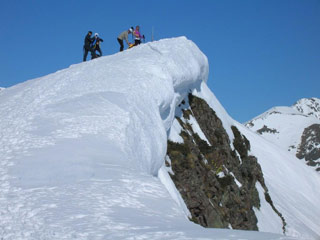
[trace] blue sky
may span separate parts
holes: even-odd
[[[153,26],[155,40],[172,37],[185,36],[196,43],[209,59],[210,71],[208,85],[231,116],[241,122],[247,121],[274,106],[291,105],[300,98],[320,97],[320,0],[160,0],[110,1],[62,0],[0,0],[0,46],[1,50],[0,69],[0,87],[8,87],[30,79],[43,76],[82,61],[83,40],[88,30],[99,33],[104,40],[102,47],[104,55],[115,54],[119,48],[116,38],[121,32],[131,26],[141,25],[141,33],[146,35],[147,41],[151,41],[151,32]]]

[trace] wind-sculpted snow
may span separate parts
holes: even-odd
[[[165,171],[159,170],[163,163],[166,152],[167,132],[172,124],[176,105],[191,91],[198,88],[207,81],[208,73],[208,60],[195,44],[182,37],[145,44],[121,53],[74,65],[67,69],[8,88],[0,93],[0,239],[12,240],[27,239],[122,239],[281,239],[285,239],[278,235],[239,231],[221,230],[206,230],[192,223],[186,218],[181,201]],[[158,170],[162,181],[157,178]]]
[[[1,116],[6,116],[2,123],[3,129],[16,128],[12,133],[4,135],[11,139],[5,142],[8,148],[12,147],[11,141],[23,142],[23,148],[29,149],[56,144],[58,139],[66,139],[80,138],[87,134],[99,134],[105,136],[125,152],[127,160],[139,164],[146,172],[156,175],[162,163],[161,158],[165,152],[166,132],[170,126],[173,116],[175,105],[188,91],[207,79],[208,73],[208,64],[207,59],[192,42],[184,38],[178,38],[144,45],[140,47],[123,53],[101,58],[87,63],[74,65],[69,68],[47,76],[24,83],[7,90],[2,97],[1,106]]]
[[[194,43],[183,37],[144,44],[123,52],[74,65],[67,69],[5,89],[0,95],[0,239],[10,240],[41,239],[63,239],[92,240],[175,239],[187,240],[194,239],[294,239],[275,234],[243,231],[204,229],[186,219],[187,210],[163,165],[166,153],[167,133],[172,126],[176,107],[190,92],[204,97],[220,116],[231,140],[233,136],[230,126],[234,123],[206,85],[209,70],[207,58]]]

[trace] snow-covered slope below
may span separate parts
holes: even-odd
[[[311,168],[283,149],[273,145],[269,141],[262,138],[258,135],[245,129],[245,127],[238,125],[239,129],[241,129],[251,143],[252,154],[257,157],[263,171],[265,180],[269,190],[273,201],[284,218],[287,224],[286,229],[288,235],[298,237],[302,239],[318,239],[320,235],[320,225],[317,219],[320,215],[319,201],[320,191],[319,189],[320,179],[319,175]],[[269,213],[262,210],[258,215],[260,222],[259,228],[263,231],[269,231],[271,222],[268,218]]]
[[[30,239],[211,239],[292,239],[277,235],[253,232],[204,229],[188,221],[183,210],[183,204],[165,171],[161,171],[166,152],[167,132],[171,126],[174,116],[175,108],[190,90],[199,89],[208,78],[208,64],[207,59],[195,44],[183,37],[145,44],[121,53],[74,65],[67,69],[8,88],[0,94],[0,219],[0,237],[7,240]]]

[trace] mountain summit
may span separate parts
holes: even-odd
[[[140,45],[130,50],[71,66],[67,69],[8,88],[0,92],[0,215],[0,237],[7,240],[26,239],[108,239],[112,240],[135,239],[252,239],[317,239],[320,235],[318,218],[320,214],[318,202],[320,195],[318,174],[291,154],[276,146],[232,119],[224,109],[206,84],[209,72],[208,59],[193,42],[183,36]]]
[[[320,171],[320,99],[314,98],[307,99],[305,98],[298,101],[291,107],[275,107],[246,123],[247,127],[255,131],[270,141],[276,144],[280,147],[290,152],[300,159],[305,161],[309,166],[313,167],[318,171]]]

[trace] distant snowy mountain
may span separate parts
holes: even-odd
[[[280,147],[290,152],[299,158],[305,161],[310,166],[315,167],[316,171],[320,171],[320,99],[314,98],[309,99],[300,99],[297,103],[290,107],[275,107],[271,109],[250,121],[244,124],[249,128],[255,131],[270,141],[276,144]]]
[[[0,93],[0,238],[5,240],[32,239],[122,240],[143,239],[173,240],[206,239],[243,239],[260,240],[311,239],[320,239],[319,174],[287,152],[235,121],[229,116],[206,84],[209,71],[208,60],[193,42],[182,37],[144,44],[123,52],[74,65],[67,69],[8,88]],[[225,228],[221,229],[201,228],[199,224],[206,227]],[[292,110],[301,117],[300,112]]]

